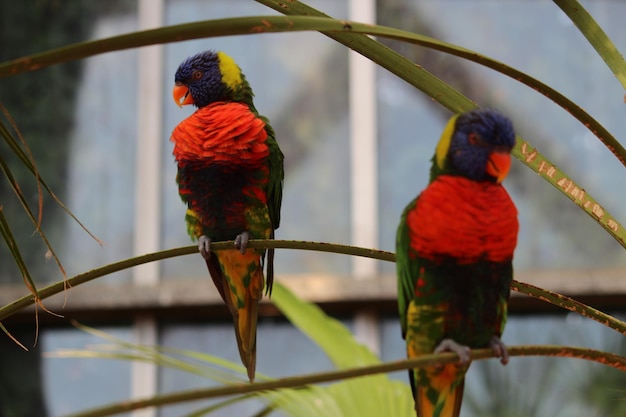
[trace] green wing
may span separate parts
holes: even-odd
[[[280,213],[282,201],[282,193],[284,177],[284,156],[280,149],[276,140],[274,131],[267,119],[261,116],[261,118],[266,124],[265,129],[268,135],[267,142],[269,149],[269,179],[267,192],[269,216],[272,223],[272,229],[274,230],[278,228],[280,224]]]
[[[415,208],[417,197],[406,207],[402,214],[396,237],[396,262],[397,274],[398,296],[398,308],[400,319],[403,339],[407,331],[407,314],[409,305],[414,297],[414,289],[421,265],[419,259],[411,256],[411,248],[410,244],[409,229],[407,223],[407,216],[409,212]]]
[[[284,178],[284,156],[276,140],[274,131],[265,117],[260,116],[265,123],[265,129],[268,135],[267,142],[270,154],[269,157],[269,176],[267,192],[267,202],[272,231],[271,232],[271,238],[274,239],[274,231],[280,226],[280,215],[282,200],[282,193]],[[274,262],[274,249],[267,249],[267,256],[266,294],[271,295],[274,273],[273,260]]]

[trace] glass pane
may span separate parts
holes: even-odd
[[[312,342],[290,324],[281,320],[261,319],[258,326],[257,343],[257,380],[261,381],[263,375],[275,378],[317,372],[333,368],[325,354]],[[162,327],[161,344],[168,347],[189,350],[214,355],[240,365],[240,358],[237,350],[232,322],[224,323],[198,324],[167,324]],[[221,385],[209,379],[170,369],[161,368],[159,380],[159,392],[164,393],[188,389],[202,388]],[[213,416],[252,415],[264,405],[260,400],[252,400],[238,403],[211,414]],[[159,411],[159,417],[180,416],[222,400],[187,403],[164,408]],[[241,372],[238,380],[246,380],[245,371]]]
[[[521,416],[525,415],[582,417],[591,416],[619,416],[626,412],[623,389],[626,380],[623,372],[610,367],[578,359],[537,357],[513,357],[507,366],[502,366],[496,359],[473,362],[466,377],[462,415],[472,417]],[[565,315],[521,316],[509,316],[503,339],[507,345],[549,345],[582,346],[623,355],[626,354],[626,344],[622,335],[598,323],[573,313]],[[400,325],[397,319],[389,318],[382,321],[382,343],[381,358],[386,361],[402,359],[406,357],[404,341],[400,336]],[[392,375],[408,383],[407,372],[399,372]]]
[[[104,241],[105,247],[101,247],[73,222],[59,206],[44,192],[42,227],[70,275],[128,256],[133,236],[124,233],[132,229],[133,207],[134,148],[136,101],[136,53],[131,51],[104,55],[18,75],[0,80],[0,100],[11,114],[33,154],[40,174],[55,193],[95,235]],[[128,398],[130,394],[130,365],[90,359],[81,360],[42,358],[41,352],[49,352],[61,348],[84,348],[96,339],[74,329],[40,329],[39,343],[32,348],[33,330],[15,334],[31,349],[22,355],[14,351],[15,347],[3,334],[0,379],[12,378],[0,394],[3,414],[12,415],[58,416]],[[0,2],[0,60],[6,60],[86,40],[111,36],[136,29],[135,1],[118,0],[109,2],[78,1],[62,5],[54,2],[18,3]],[[3,176],[0,180],[0,197],[3,211],[17,239],[24,258],[37,284],[61,279],[61,275],[40,239],[32,234],[35,228],[25,215]],[[0,146],[0,152],[7,161],[23,192],[37,215],[38,191],[33,178],[3,142]],[[3,242],[0,246],[0,283],[22,282]],[[129,337],[128,329],[105,329],[118,337]],[[18,373],[30,381],[23,384],[15,379]],[[19,393],[28,393],[29,400]]]
[[[136,127],[136,51],[125,51],[100,56],[18,75],[0,80],[1,100],[13,117],[34,155],[40,174],[55,193],[95,235],[104,241],[103,247],[90,237],[44,192],[42,226],[70,275],[129,256],[131,252],[134,191],[134,163]],[[135,1],[96,2],[79,1],[61,5],[51,2],[10,4],[3,1],[0,10],[2,48],[0,59],[8,59],[90,39],[107,37],[136,30]],[[36,282],[60,280],[61,276],[40,238],[33,235],[35,228],[26,217],[17,200],[2,177],[0,188],[3,211],[11,226]],[[37,213],[37,187],[32,177],[2,142],[0,150],[9,163],[33,209]],[[0,282],[15,282],[21,279],[3,243],[0,247]],[[37,28],[26,32],[24,27]]]
[[[50,416],[61,416],[112,403],[127,400],[130,396],[130,376],[131,363],[127,361],[107,359],[85,358],[59,358],[44,356],[42,363],[43,382],[47,408]],[[69,350],[89,350],[90,346],[107,344],[107,341],[76,329],[49,329],[41,332],[40,337],[41,348],[43,352],[53,354],[58,351]],[[118,338],[131,341],[133,334],[130,328],[107,327],[98,329]]]
[[[227,37],[177,43],[166,46],[165,90],[171,91],[175,69],[184,58],[206,49],[223,50],[232,56],[242,69],[255,92],[255,104],[260,113],[269,118],[285,156],[285,183],[283,198],[281,224],[276,233],[276,239],[318,240],[332,242],[349,243],[348,111],[347,66],[347,49],[317,33],[290,33],[282,34]],[[164,140],[164,174],[163,247],[168,248],[191,244],[184,223],[185,208],[179,198],[174,178],[176,169],[171,153],[172,146],[167,136]],[[207,18],[270,14],[275,12],[258,4],[240,0],[227,2],[185,1],[172,1],[167,3],[167,24],[173,24]],[[349,258],[311,252],[286,250],[277,252],[275,269],[278,275],[317,272],[348,273]],[[207,275],[205,264],[197,255],[193,260],[180,258],[162,263],[164,277],[194,277]],[[180,110],[168,99],[164,109],[165,132],[171,132],[193,109]],[[339,17],[346,15],[346,2],[316,1],[311,5]]]
[[[76,259],[77,272],[132,256],[134,208],[134,174],[137,100],[135,86],[137,82],[137,50],[130,50],[87,59],[77,103],[77,112],[69,155],[68,205],[92,232],[104,242],[102,249],[71,221],[68,226],[68,254]],[[136,30],[135,16],[122,17],[116,16],[108,20],[102,20],[94,29],[95,37],[99,38],[111,36],[118,33]],[[130,278],[130,270],[116,274],[126,278]]]
[[[379,23],[435,37],[482,53],[522,70],[555,88],[585,109],[618,138],[626,135],[626,127],[623,122],[623,94],[612,74],[570,21],[554,4],[522,1],[495,2],[491,1],[403,1],[379,3]],[[626,216],[626,196],[614,191],[622,186],[624,167],[585,127],[548,99],[514,80],[477,65],[439,53],[394,42],[390,44],[408,57],[453,85],[482,106],[496,108],[512,118],[517,132],[567,173],[619,220]],[[505,184],[518,208],[521,227],[515,262],[516,268],[570,268],[626,265],[626,255],[622,247],[565,197],[518,161],[514,161],[512,171]],[[444,125],[450,115],[448,111],[386,72],[379,71],[380,143],[380,205],[381,247],[393,251],[395,230],[402,208],[425,187],[429,172],[431,157]],[[626,12],[626,4],[616,1],[586,2],[590,12],[613,38],[618,48],[624,50],[626,42],[620,17]],[[393,264],[384,266],[391,272]]]

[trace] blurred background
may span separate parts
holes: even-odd
[[[394,250],[395,229],[402,209],[427,183],[431,156],[450,112],[398,78],[319,33],[292,33],[204,39],[110,53],[0,80],[0,101],[10,112],[32,150],[42,176],[67,206],[104,244],[99,246],[46,195],[42,225],[70,276],[136,255],[190,244],[184,222],[185,209],[178,196],[169,132],[194,109],[180,109],[170,100],[174,73],[181,60],[204,49],[223,50],[235,58],[254,90],[256,108],[270,119],[285,157],[285,186],[279,239],[314,240]],[[128,398],[210,385],[207,380],[142,365],[107,360],[51,358],[45,353],[67,348],[85,348],[99,340],[70,326],[72,318],[131,341],[209,352],[239,362],[231,322],[199,256],[186,256],[120,272],[74,289],[44,304],[65,318],[40,312],[39,344],[24,353],[6,337],[0,337],[0,416],[58,416]],[[625,137],[623,89],[574,25],[553,3],[536,0],[311,0],[306,3],[334,17],[381,24],[435,37],[495,58],[541,80],[583,107],[619,139]],[[518,208],[521,230],[515,261],[516,279],[568,294],[621,318],[626,311],[626,252],[605,231],[546,182],[516,160],[505,184]],[[454,86],[482,107],[497,108],[513,120],[516,131],[596,198],[618,220],[626,218],[623,166],[583,125],[539,93],[489,69],[434,51],[397,42],[380,40]],[[42,0],[17,2],[0,0],[0,62],[77,42],[108,37],[147,28],[225,17],[277,14],[272,10],[250,0],[112,0],[107,2]],[[476,362],[468,372],[463,416],[623,416],[626,411],[626,376],[613,369],[570,359],[514,358],[505,369],[495,361]],[[385,361],[405,358],[397,317],[394,265],[317,252],[278,250],[276,260],[277,279],[339,319]],[[623,336],[588,320],[514,294],[504,339],[507,344],[559,344],[589,347],[626,354]],[[266,303],[259,321],[257,371],[276,378],[332,368],[324,354]],[[0,181],[0,202],[39,287],[63,278],[4,181]],[[626,1],[608,0],[582,2],[621,51],[626,50]],[[3,242],[0,246],[0,303],[5,304],[27,292]],[[32,309],[6,320],[5,326],[31,348],[36,329]],[[36,208],[37,188],[18,161],[8,162]],[[140,414],[157,417],[179,416],[200,406],[195,402]],[[260,404],[248,401],[212,415],[253,415]],[[406,380],[405,371],[392,377]],[[10,155],[3,142],[0,153]]]

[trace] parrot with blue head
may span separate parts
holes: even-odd
[[[256,365],[256,341],[258,306],[265,288],[266,294],[271,294],[274,272],[274,249],[262,250],[247,247],[249,239],[273,239],[279,225],[284,173],[283,156],[268,120],[259,114],[253,103],[253,92],[242,71],[232,58],[223,52],[209,50],[189,57],[180,64],[175,74],[173,97],[178,106],[193,105],[197,107],[196,111],[176,126],[172,133],[173,153],[178,169],[176,178],[181,199],[187,205],[186,220],[188,232],[192,239],[197,239],[200,253],[205,260],[212,280],[233,318],[238,349],[250,381],[254,380]],[[211,241],[235,240],[235,248],[211,252]]]
[[[406,343],[408,357],[450,351],[459,355],[459,362],[409,370],[417,417],[459,417],[462,400],[465,374],[470,365],[470,348],[491,348],[504,365],[508,362],[508,352],[500,337],[504,329],[513,271],[512,263],[519,228],[516,207],[501,183],[509,171],[511,160],[510,155],[515,142],[515,134],[510,119],[493,110],[478,109],[452,116],[445,127],[433,157],[429,184],[403,211],[396,235],[396,254],[398,286],[398,306],[403,337]]]

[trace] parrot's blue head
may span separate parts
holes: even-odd
[[[214,102],[223,101],[235,101],[252,102],[252,93],[240,69],[232,58],[224,53],[210,50],[189,57],[180,64],[175,74],[175,85],[173,92],[175,102],[180,106],[188,104],[193,104],[200,108]]]
[[[507,176],[510,166],[510,154],[515,143],[515,135],[512,123],[508,118],[493,110],[487,109],[478,109],[452,117],[446,128],[437,149],[436,161],[440,169],[463,176],[476,181],[489,181],[500,182]]]

